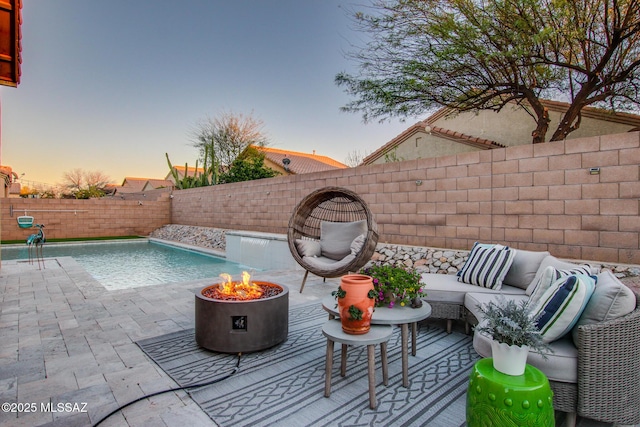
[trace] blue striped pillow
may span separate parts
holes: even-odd
[[[544,342],[548,343],[557,340],[569,332],[579,319],[595,289],[595,280],[593,276],[581,274],[575,274],[555,280],[532,307],[532,316],[537,319],[536,323]]]
[[[531,305],[537,303],[540,298],[553,283],[560,279],[571,275],[578,274],[590,275],[591,270],[589,266],[585,265],[577,265],[573,268],[569,269],[558,269],[553,266],[547,266],[540,276],[540,277],[532,291],[529,300]]]
[[[503,280],[512,264],[516,253],[508,247],[497,245],[484,245],[476,242],[471,251],[468,259],[458,274],[458,281],[487,288],[498,290],[501,288]]]

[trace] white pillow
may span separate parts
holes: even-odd
[[[458,281],[487,288],[498,290],[501,288],[503,280],[512,264],[515,252],[507,247],[499,245],[487,245],[476,242],[473,247],[466,262],[458,274]]]
[[[591,276],[580,274],[574,274],[557,280],[547,289],[536,303],[531,306],[532,316],[539,317],[536,322],[544,342],[549,343],[562,337],[571,330],[584,310],[595,289],[595,279]]]
[[[597,323],[618,318],[630,313],[636,308],[636,297],[632,290],[619,281],[609,270],[605,270],[598,274],[595,290],[583,312],[572,331],[574,343],[577,341],[577,326]]]
[[[519,249],[511,249],[515,251],[515,256],[512,264],[504,279],[503,283],[512,286],[527,290],[526,289],[535,277],[538,270],[544,258],[551,254],[547,251],[530,251]]]
[[[549,255],[543,259],[534,278],[526,289],[526,295],[531,295],[538,283],[541,275],[548,266],[552,266],[559,270],[563,270],[574,271],[578,273],[583,273],[588,275],[598,273],[588,265],[584,264],[580,265],[563,261],[551,255]]]
[[[356,237],[352,242],[350,246],[350,251],[351,255],[357,255],[361,251],[366,239],[366,234],[363,233]]]
[[[351,222],[334,222],[322,221],[320,225],[320,237],[321,255],[328,258],[336,260],[340,260],[351,253],[351,245],[355,238],[362,234],[366,233],[367,229],[366,220]]]
[[[321,255],[321,246],[319,241],[311,240],[296,239],[295,244],[297,250],[299,254],[303,257],[307,256],[312,257],[316,257]]]

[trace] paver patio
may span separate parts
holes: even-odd
[[[194,327],[194,292],[213,281],[202,280],[108,292],[71,258],[47,259],[45,270],[25,262],[3,261],[0,273],[0,341],[0,401],[25,405],[36,410],[29,412],[0,412],[0,426],[36,426],[45,425],[84,426],[94,424],[117,407],[149,394],[177,386],[169,377],[134,344],[139,340]],[[176,391],[145,399],[116,413],[100,425],[105,426],[211,426],[215,425],[185,391]],[[339,279],[329,279],[325,282],[317,276],[310,276],[303,295],[298,292],[303,271],[273,271],[256,273],[255,278],[290,286],[290,307],[318,301],[336,287]],[[57,408],[58,403],[71,404],[60,412],[40,409]],[[582,426],[601,424],[581,423]]]

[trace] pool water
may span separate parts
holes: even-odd
[[[68,256],[72,257],[107,289],[114,290],[176,282],[183,282],[208,278],[217,279],[222,272],[234,275],[255,269],[217,257],[164,244],[145,240],[140,241],[70,244],[45,244],[43,250],[44,258]],[[2,260],[13,260],[28,259],[28,249],[26,245],[5,247],[4,244],[1,248]]]

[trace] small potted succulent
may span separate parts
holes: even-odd
[[[427,296],[423,290],[420,283],[421,275],[414,269],[411,268],[377,264],[365,267],[361,271],[361,273],[372,277],[376,298],[375,303],[376,307],[387,307],[392,308],[396,306],[417,308],[422,306],[422,297]]]
[[[508,375],[522,375],[525,369],[527,356],[530,349],[538,351],[546,358],[545,352],[550,351],[550,347],[544,342],[536,324],[537,318],[532,314],[527,300],[523,300],[518,303],[500,296],[496,302],[492,301],[488,303],[479,305],[478,308],[482,314],[482,318],[473,331],[484,334],[492,338],[492,352],[494,368],[499,371]]]

